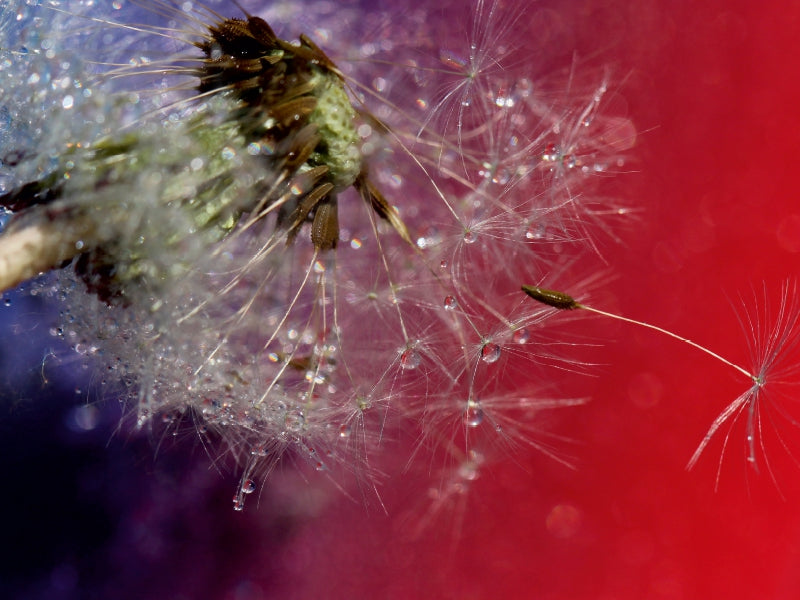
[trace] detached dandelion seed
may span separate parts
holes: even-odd
[[[657,326],[604,311],[581,303],[565,293],[536,286],[523,285],[522,290],[536,301],[559,310],[585,310],[596,314],[653,330],[691,346],[746,376],[752,385],[726,407],[714,421],[700,444],[688,462],[687,469],[692,469],[720,428],[728,422],[735,423],[742,414],[746,414],[746,456],[748,463],[757,469],[757,455],[759,451],[766,456],[764,441],[764,425],[776,427],[776,418],[781,417],[794,426],[800,426],[800,422],[777,403],[770,400],[770,395],[780,393],[773,389],[787,384],[797,386],[800,381],[791,381],[792,377],[800,374],[800,357],[796,354],[800,345],[800,301],[797,294],[797,283],[786,283],[782,287],[780,304],[775,319],[770,319],[765,287],[763,317],[755,310],[739,317],[742,329],[748,340],[753,367],[751,371],[688,339]],[[723,456],[729,440],[730,431],[725,435],[722,452]],[[788,447],[776,428],[779,443],[788,451]],[[716,480],[718,485],[720,473],[719,468]],[[767,422],[764,413],[769,410],[774,411],[767,414]],[[775,478],[770,468],[771,477]]]
[[[727,406],[714,421],[690,460],[687,468],[693,468],[712,439],[722,426],[729,422],[733,426],[742,415],[746,415],[745,426],[746,439],[745,454],[749,464],[758,469],[758,453],[762,455],[771,477],[777,486],[777,480],[769,464],[765,442],[766,427],[772,427],[779,443],[791,456],[791,451],[780,433],[778,421],[782,420],[795,427],[800,427],[800,422],[779,400],[788,397],[787,387],[796,394],[799,383],[797,377],[800,373],[800,301],[798,297],[796,282],[785,282],[782,286],[777,313],[771,315],[766,287],[762,291],[762,298],[755,297],[756,307],[739,315],[740,326],[748,340],[749,350],[754,375],[752,386]],[[731,432],[725,434],[717,477],[718,484],[721,465]]]

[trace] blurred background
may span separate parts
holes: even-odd
[[[436,511],[421,477],[397,474],[379,484],[382,504],[340,492],[326,479],[288,464],[238,514],[230,504],[239,475],[187,429],[175,435],[134,435],[118,426],[125,410],[113,401],[87,404],[87,390],[98,375],[91,366],[49,347],[49,307],[34,297],[11,293],[1,305],[0,474],[2,478],[0,597],[25,599],[146,598],[245,600],[264,598],[508,598],[620,600],[718,598],[796,598],[800,592],[800,467],[800,431],[790,417],[800,415],[789,398],[765,423],[766,456],[759,454],[758,471],[748,463],[743,421],[735,425],[720,465],[726,427],[689,473],[685,465],[717,415],[749,386],[735,371],[683,345],[653,333],[595,319],[580,322],[585,334],[603,348],[582,350],[584,360],[602,363],[590,376],[563,374],[564,397],[591,396],[590,404],[562,412],[552,424],[576,466],[573,471],[531,450],[521,449],[471,483],[466,494]],[[800,259],[800,204],[796,197],[800,91],[796,70],[800,7],[789,2],[565,0],[535,3],[530,9],[547,15],[542,31],[518,31],[519,36],[546,36],[573,45],[576,54],[610,66],[639,134],[630,172],[618,176],[609,188],[638,212],[600,248],[609,282],[600,286],[595,305],[671,329],[749,367],[748,344],[737,319],[741,294],[750,309],[763,303],[762,281],[775,314],[783,280],[797,278]]]

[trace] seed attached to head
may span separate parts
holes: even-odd
[[[405,242],[412,244],[411,237],[399,214],[368,177],[357,132],[359,113],[350,102],[343,73],[311,39],[302,34],[297,44],[278,38],[266,21],[248,14],[245,18],[227,18],[211,24],[194,45],[201,53],[189,70],[181,64],[166,66],[163,73],[194,74],[198,97],[207,100],[217,96],[216,119],[203,119],[202,111],[190,118],[186,133],[201,158],[194,157],[199,166],[188,170],[178,155],[157,166],[176,182],[160,200],[164,206],[173,206],[212,244],[223,240],[244,217],[254,221],[273,215],[277,236],[290,245],[305,228],[316,251],[334,250],[339,239],[338,195],[352,186],[372,212],[389,223]],[[72,206],[66,199],[91,197],[113,183],[122,188],[136,181],[145,165],[156,161],[143,134],[136,131],[119,138],[107,137],[84,149],[65,152],[62,164],[41,180],[29,182],[0,195],[0,206],[17,213],[0,245],[0,290],[9,288],[42,271],[61,267],[74,258],[76,270],[93,292],[106,301],[125,296],[126,289],[140,284],[147,273],[153,281],[168,280],[167,273],[156,273],[143,261],[141,249],[129,247],[128,239],[143,240],[165,237],[149,229],[127,237],[131,221],[124,203],[109,206],[115,217],[101,215],[86,203],[68,210],[60,208],[57,216],[64,225],[57,235],[48,235],[56,202]],[[270,151],[256,153],[257,166],[249,190],[241,189],[232,165],[218,159],[233,142]],[[176,231],[166,237],[177,247],[183,243],[186,232]],[[27,261],[17,249],[25,243]],[[155,159],[142,161],[142,153]],[[13,240],[9,235],[22,230]]]

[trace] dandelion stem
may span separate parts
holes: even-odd
[[[67,227],[61,222],[52,221],[36,223],[5,233],[0,240],[0,292],[11,289],[22,282],[56,267],[65,261],[73,258],[80,253],[80,243],[86,240],[92,240],[96,235],[95,224],[89,220],[75,219]]]
[[[661,333],[685,343],[709,355],[740,372],[756,383],[760,383],[758,377],[742,367],[728,360],[707,348],[688,339],[658,326],[594,308],[580,303],[565,293],[532,286],[523,285],[522,290],[531,297],[539,302],[561,310],[567,310],[582,309],[603,316],[647,328]]]

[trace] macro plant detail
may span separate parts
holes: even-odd
[[[241,466],[242,478],[233,502],[237,510],[283,456],[298,457],[320,471],[348,470],[369,481],[380,478],[379,455],[399,437],[409,436],[448,467],[448,474],[432,484],[437,502],[459,493],[498,455],[525,444],[567,465],[560,438],[539,425],[542,412],[583,404],[583,398],[559,398],[553,374],[583,367],[559,335],[554,309],[588,308],[569,296],[533,285],[520,292],[527,282],[590,288],[598,283],[575,275],[632,209],[603,194],[603,180],[624,171],[637,139],[636,127],[618,105],[611,72],[586,67],[567,51],[556,70],[539,72],[516,58],[524,53],[514,34],[526,26],[526,7],[477,0],[462,47],[437,47],[435,31],[449,13],[423,20],[413,11],[393,20],[379,12],[380,27],[355,28],[347,16],[357,2],[304,28],[304,5],[293,3],[177,3],[153,0],[111,3],[99,13],[92,2],[17,4],[5,10],[2,74],[16,82],[0,96],[14,134],[3,141],[0,203],[10,215],[0,238],[0,286],[60,300],[62,319],[56,334],[106,370],[99,395],[120,395],[135,412],[140,428],[160,419],[196,422],[199,433],[214,432]],[[796,345],[796,308],[782,304],[777,325],[752,372],[732,365],[752,379],[752,388],[722,412],[690,463],[729,418],[747,411],[748,460],[755,461],[760,402],[767,393],[768,370]]]
[[[766,427],[773,428],[781,446],[790,451],[777,428],[777,419],[786,420],[795,427],[798,423],[786,407],[770,399],[773,388],[783,388],[779,395],[786,396],[786,385],[791,386],[800,366],[797,350],[800,339],[800,307],[797,302],[796,283],[785,282],[782,287],[780,302],[773,322],[771,318],[766,290],[762,299],[754,298],[761,304],[763,316],[751,310],[744,313],[740,318],[743,334],[747,336],[752,364],[751,370],[731,362],[708,348],[660,327],[582,304],[566,293],[528,285],[522,285],[522,291],[539,303],[560,310],[581,310],[648,329],[673,338],[702,352],[735,370],[749,379],[751,386],[726,407],[714,421],[688,462],[687,469],[693,468],[714,436],[727,424],[731,426],[745,413],[746,461],[757,469],[758,454],[762,452],[774,484],[778,484],[767,460],[764,432]],[[718,486],[722,461],[730,436],[730,428],[725,435],[717,475]]]

